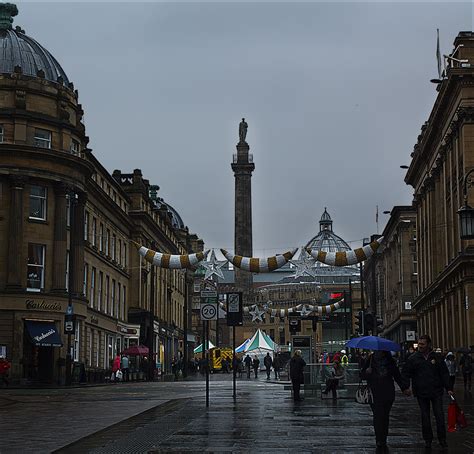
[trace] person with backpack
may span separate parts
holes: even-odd
[[[303,400],[300,396],[300,390],[301,386],[304,382],[304,370],[306,363],[301,356],[301,350],[295,350],[294,355],[290,361],[290,378],[292,383],[293,393],[293,398],[295,402],[299,402]]]
[[[366,380],[372,395],[372,402],[369,402],[373,413],[373,424],[375,432],[377,452],[387,452],[387,439],[389,428],[389,419],[391,408],[395,399],[395,391],[394,380],[403,392],[409,388],[409,382],[402,379],[400,372],[392,355],[386,351],[376,351],[370,355],[362,366],[360,374],[361,379]]]

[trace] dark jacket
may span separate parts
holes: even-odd
[[[290,379],[293,381],[297,381],[300,383],[304,383],[304,376],[303,372],[306,365],[306,363],[302,357],[298,356],[293,356],[290,361]]]
[[[449,381],[449,372],[444,360],[441,355],[431,351],[426,360],[422,352],[415,352],[409,357],[404,365],[402,372],[402,376],[405,381],[412,380],[413,396],[424,398],[430,398],[442,395],[444,389],[452,391]]]
[[[252,365],[253,369],[258,369],[260,364],[260,360],[256,358],[254,358],[252,362]]]
[[[366,380],[372,392],[374,402],[387,402],[394,401],[395,397],[395,391],[394,380],[402,391],[409,388],[409,381],[403,379],[397,366],[396,363],[389,353],[384,353],[376,353],[367,358],[361,368],[361,378]],[[371,370],[371,372],[367,372],[367,369]]]
[[[280,360],[278,356],[276,356],[273,360],[273,368],[278,371],[280,368]]]
[[[252,364],[252,358],[251,360],[250,356],[246,356],[244,359],[244,363],[247,368],[250,368]]]
[[[271,368],[272,366],[272,362],[273,364],[272,358],[269,356],[265,356],[264,359],[264,364],[267,369]]]
[[[472,373],[472,368],[473,370],[472,363],[473,363],[472,358],[470,354],[463,354],[463,355],[460,361],[460,365],[462,369],[462,372],[467,374]]]

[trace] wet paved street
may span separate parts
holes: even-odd
[[[321,400],[319,395],[307,395],[303,402],[295,404],[282,384],[243,380],[238,382],[238,397],[236,403],[232,398],[232,384],[228,377],[214,376],[211,383],[211,407],[205,410],[204,381],[122,384],[109,386],[52,390],[0,390],[0,423],[2,438],[0,453],[34,452],[97,453],[249,452],[275,453],[375,453],[370,409],[349,399]],[[399,394],[392,410],[389,443],[391,453],[408,453],[425,452],[420,432],[418,408],[413,398],[406,398]],[[474,427],[470,426],[462,431],[448,435],[449,453],[474,453]],[[470,421],[474,421],[474,409],[471,397],[459,389],[457,396]],[[434,441],[432,453],[441,452]]]

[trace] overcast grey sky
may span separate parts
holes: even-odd
[[[252,178],[254,254],[261,256],[303,245],[319,231],[318,221],[326,205],[333,219],[335,232],[350,242],[376,233],[375,206],[379,206],[381,231],[388,216],[381,214],[395,205],[410,204],[412,191],[403,181],[405,171],[398,166],[407,164],[421,126],[428,117],[437,93],[429,79],[437,77],[436,50],[436,28],[440,29],[441,53],[451,53],[454,38],[460,30],[472,30],[472,3],[238,3],[67,3],[17,2],[20,12],[14,20],[58,59],[70,80],[74,82],[85,111],[85,124],[93,152],[110,172],[118,168],[125,172],[141,167],[145,177],[161,187],[160,195],[180,213],[185,223],[211,247],[233,248],[234,177],[230,165],[238,138],[238,123],[243,115],[250,124],[247,137],[256,167]]]

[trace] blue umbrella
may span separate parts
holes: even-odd
[[[396,343],[387,339],[375,336],[364,336],[351,339],[346,343],[346,347],[357,348],[372,350],[395,351],[401,351],[400,345]]]

